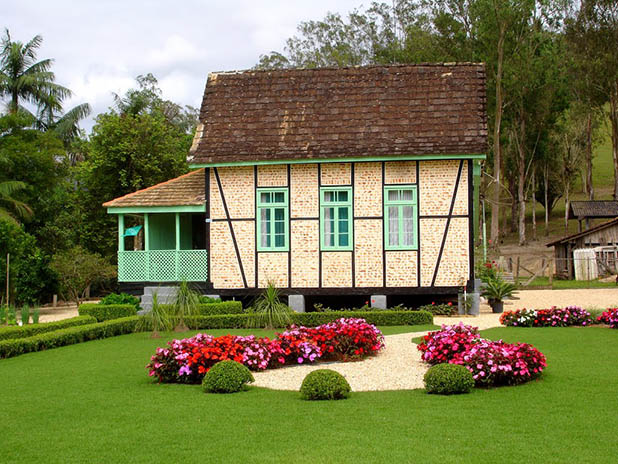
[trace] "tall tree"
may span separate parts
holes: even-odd
[[[4,98],[8,97],[7,105],[9,113],[15,113],[20,109],[27,111],[22,105],[23,101],[28,102],[38,107],[48,106],[54,110],[61,111],[61,102],[72,94],[70,90],[54,82],[55,76],[51,69],[54,60],[48,59],[37,61],[37,51],[42,42],[42,38],[39,34],[25,44],[19,41],[12,40],[9,30],[5,28],[5,33],[0,42],[0,97]]]

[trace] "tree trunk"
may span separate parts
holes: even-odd
[[[536,212],[536,199],[535,195],[536,191],[536,167],[535,164],[532,168],[531,190],[532,208],[532,240],[535,241],[537,240],[537,235]]]
[[[521,119],[520,126],[520,130],[521,130],[517,153],[518,157],[517,163],[518,173],[517,198],[518,202],[518,226],[519,246],[523,246],[526,244],[525,215],[526,206],[525,201],[525,172],[526,168],[525,151],[525,147],[524,145],[526,129],[522,110],[520,114]]]
[[[518,191],[516,182],[515,177],[511,176],[511,179],[509,183],[509,190],[511,194],[511,212],[510,229],[510,233],[514,233],[518,231]],[[506,232],[506,227],[504,229]]]
[[[585,185],[586,187],[586,193],[589,200],[594,200],[594,191],[592,175],[592,115],[589,111],[587,119],[586,142],[586,173],[585,171],[586,179]]]
[[[547,162],[544,167],[544,190],[545,212],[545,236],[549,236],[549,216],[548,193],[549,171],[549,166]]]
[[[616,82],[613,90],[610,96],[610,115],[612,134],[611,133],[612,141],[612,149],[614,168],[614,200],[618,199],[618,82]]]
[[[565,231],[565,235],[568,235],[568,213],[570,205],[570,196],[569,198],[570,190],[569,180],[567,177],[567,181],[565,187],[565,212],[564,221]]]
[[[500,141],[501,131],[501,123],[503,106],[502,83],[504,51],[504,46],[506,31],[506,24],[502,23],[500,26],[499,38],[497,46],[497,62],[496,85],[496,105],[494,123],[494,135],[493,139],[494,151],[493,170],[495,186],[493,190],[491,212],[491,231],[490,235],[492,243],[496,246],[498,242],[500,229],[499,225],[500,211],[499,205],[501,188],[500,189],[501,169],[501,145]]]

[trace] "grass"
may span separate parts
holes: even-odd
[[[618,398],[615,393],[618,364],[610,354],[618,352],[618,330],[594,327],[590,328],[539,329],[503,328],[484,331],[485,337],[531,342],[547,355],[549,365],[542,379],[522,386],[473,391],[470,395],[447,397],[428,395],[421,390],[355,393],[348,400],[326,403],[301,401],[297,392],[281,392],[252,387],[249,392],[229,395],[205,395],[198,386],[153,384],[143,368],[155,347],[164,343],[143,333],[90,342],[0,361],[0,390],[4,396],[0,415],[3,462],[38,462],[55,463],[88,462],[284,462],[315,463],[340,462],[596,462],[615,462],[615,451],[618,446]],[[267,335],[272,332],[260,330],[239,330],[234,333]],[[229,331],[212,331],[216,336]]]
[[[591,288],[589,289],[602,288],[617,288],[616,282],[603,282],[596,280],[587,281],[567,280],[563,280],[553,279],[551,289],[555,290],[568,289],[584,289]],[[525,287],[518,287],[522,290],[529,289],[534,289],[534,287],[549,287],[549,277],[536,277],[531,283],[531,284]],[[528,280],[519,278],[519,282],[524,282]]]

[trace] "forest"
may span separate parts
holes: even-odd
[[[618,3],[614,0],[395,0],[386,4],[375,2],[344,15],[329,14],[322,19],[302,22],[283,50],[266,53],[257,60],[256,69],[436,62],[486,62],[489,146],[483,170],[481,192],[487,212],[487,225],[491,242],[496,247],[504,235],[515,233],[520,246],[548,232],[551,212],[561,200],[568,205],[577,183],[589,199],[598,198],[600,189],[593,176],[596,148],[606,137],[610,139],[613,175],[609,195],[618,196]],[[103,202],[175,177],[188,170],[186,158],[197,122],[198,109],[164,99],[155,76],[147,73],[137,76],[134,87],[121,95],[114,95],[114,104],[105,112],[94,116],[94,125],[88,134],[79,125],[92,112],[87,102],[69,109],[64,104],[73,93],[55,80],[53,59],[37,57],[43,37],[14,38],[6,28],[0,42],[0,258],[10,257],[9,269],[0,280],[3,298],[22,305],[48,301],[54,293],[66,294],[71,286],[113,289],[116,257],[116,222],[101,206]],[[545,217],[536,217],[539,204]]]

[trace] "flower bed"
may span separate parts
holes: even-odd
[[[618,327],[618,308],[611,308],[602,313],[597,319],[598,322],[606,324],[610,326],[610,328],[617,329]]]
[[[158,378],[159,382],[199,383],[208,370],[219,361],[232,360],[243,364],[253,370],[261,370],[280,366],[315,362],[321,360],[346,360],[364,357],[378,352],[384,345],[383,334],[373,325],[369,324],[363,319],[342,318],[313,328],[291,326],[289,330],[277,335],[275,339],[226,335],[219,337],[201,334],[186,339],[170,341],[166,348],[158,348],[147,366],[150,375]]]
[[[490,341],[481,338],[476,327],[467,326],[462,323],[452,326],[442,326],[442,330],[430,332],[417,347],[422,353],[423,360],[430,364],[451,363],[465,366],[472,374],[477,386],[489,386],[510,385],[522,383],[538,377],[546,366],[546,360],[543,354],[531,345],[523,343],[511,344],[501,341]]]
[[[579,326],[585,326],[595,323],[589,312],[577,306],[569,306],[565,308],[553,307],[549,309],[534,310],[532,309],[522,309],[514,311],[506,311],[500,317],[501,324],[507,326],[532,327],[556,327]]]

